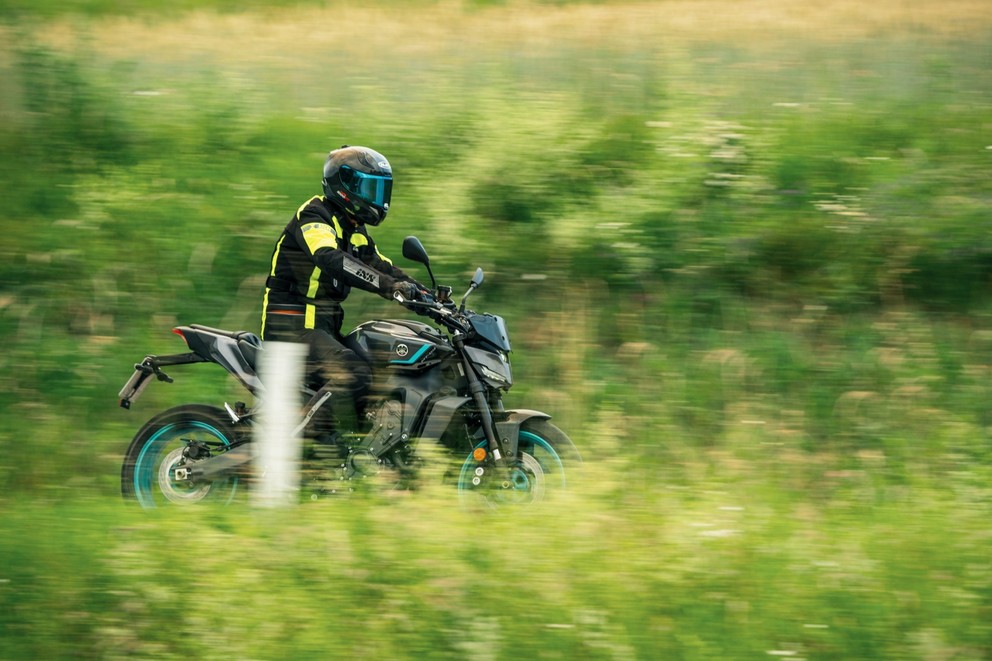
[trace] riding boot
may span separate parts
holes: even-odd
[[[323,455],[346,455],[354,435],[358,430],[354,402],[347,391],[336,390],[324,401],[315,413],[308,427],[317,453]],[[331,390],[326,385],[311,400],[310,405],[317,403]]]

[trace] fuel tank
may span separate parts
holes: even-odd
[[[409,320],[373,320],[359,325],[348,336],[348,344],[359,348],[371,361],[374,369],[391,369],[407,371],[421,371],[437,365],[442,359],[455,352],[447,337],[434,327],[417,321]]]

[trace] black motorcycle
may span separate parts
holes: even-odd
[[[413,301],[396,294],[397,303],[434,321],[447,332],[417,320],[368,320],[346,336],[346,344],[373,367],[373,387],[360,429],[338,434],[330,446],[313,440],[312,419],[333,394],[315,384],[301,386],[301,421],[295,432],[306,438],[302,471],[312,497],[354,489],[357,480],[386,472],[399,485],[412,485],[427,456],[434,462],[440,453],[417,451],[429,443],[445,448],[454,466],[447,473],[460,496],[493,504],[540,502],[547,490],[566,487],[566,466],[582,461],[572,441],[540,411],[504,408],[502,399],[513,383],[508,356],[511,346],[503,318],[466,309],[465,300],[483,281],[483,270],[478,268],[459,306],[451,300],[451,287],[437,286],[427,254],[417,237],[407,237],[403,243],[403,256],[426,266],[434,290]],[[239,402],[222,408],[199,404],[184,404],[155,415],[137,433],[125,454],[121,477],[122,494],[148,509],[166,503],[189,504],[209,499],[231,501],[252,478],[256,408]],[[128,410],[152,380],[173,382],[162,368],[204,362],[216,363],[228,371],[254,396],[264,403],[265,388],[255,368],[264,345],[257,335],[246,331],[227,331],[194,324],[173,329],[186,341],[189,353],[145,356],[119,394],[120,406]]]

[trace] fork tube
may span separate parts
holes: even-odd
[[[460,332],[453,335],[453,343],[462,358],[465,374],[469,386],[469,390],[479,411],[483,429],[488,442],[490,451],[497,462],[502,463],[504,456],[502,445],[495,431],[493,420],[489,404],[485,397],[485,388],[478,377],[464,349],[464,337]]]

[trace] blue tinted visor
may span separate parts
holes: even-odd
[[[347,190],[368,202],[384,209],[388,209],[391,196],[392,180],[390,176],[371,175],[353,169],[347,166],[340,166],[340,176],[342,183]]]

